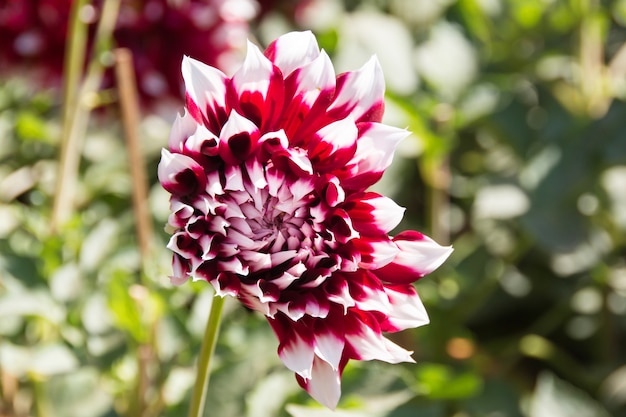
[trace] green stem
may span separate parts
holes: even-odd
[[[79,0],[72,3],[64,64],[63,117],[63,126],[61,147],[59,176],[56,186],[51,225],[53,231],[57,228],[67,219],[70,203],[66,196],[72,194],[70,190],[73,186],[71,175],[78,162],[74,144],[71,139],[71,132],[78,103],[78,93],[86,53],[87,41],[87,24],[80,16],[81,12],[88,3],[88,0]]]
[[[209,316],[197,364],[197,375],[193,390],[191,402],[188,417],[199,417],[203,416],[204,406],[209,380],[210,363],[214,352],[220,325],[221,317],[225,298],[216,295],[213,299]]]
[[[71,32],[77,39],[69,39],[70,43],[66,63],[67,71],[65,91],[65,105],[63,133],[63,141],[61,151],[59,174],[53,207],[51,226],[54,232],[69,219],[73,211],[75,189],[76,185],[82,148],[82,140],[87,130],[89,113],[93,105],[93,99],[100,85],[105,68],[102,61],[105,53],[111,49],[112,38],[117,18],[121,0],[106,0],[103,5],[101,16],[96,31],[93,50],[86,76],[79,88],[80,77],[85,54],[86,46],[87,24],[80,19],[80,12],[83,6],[87,5],[89,0],[82,0],[76,3],[76,8],[73,12]]]

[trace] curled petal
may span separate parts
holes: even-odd
[[[239,279],[236,275],[228,272],[222,272],[218,274],[217,278],[211,281],[211,283],[215,289],[217,295],[222,297],[227,296],[231,296],[236,297],[239,293],[241,286]]]
[[[289,141],[283,129],[276,132],[269,132],[265,134],[259,138],[258,157],[259,160],[265,162],[270,159],[272,155],[278,152],[286,150],[289,146]]]
[[[345,243],[359,237],[358,232],[354,228],[351,220],[348,214],[343,209],[335,209],[329,218],[327,224],[328,228],[334,235],[337,241],[341,243]]]
[[[206,178],[203,167],[190,157],[177,153],[170,153],[167,149],[162,149],[161,155],[161,159],[158,166],[158,177],[160,182],[165,189],[174,195],[184,196],[202,190],[206,185]]]
[[[345,191],[342,187],[338,178],[330,175],[325,175],[327,176],[320,177],[317,186],[319,194],[324,198],[324,202],[330,207],[334,207],[341,203],[345,202],[346,195]]]
[[[272,155],[272,161],[277,168],[282,171],[290,172],[299,177],[309,176],[313,174],[313,167],[311,162],[304,151],[300,149],[294,149],[290,148],[285,150],[277,152]]]
[[[218,148],[219,138],[205,127],[202,125],[197,125],[196,130],[188,137],[189,138],[185,141],[183,151],[195,158],[202,156],[214,156],[218,154]]]
[[[171,213],[168,219],[168,225],[176,228],[180,228],[185,226],[193,214],[194,212],[194,208],[176,199],[172,198],[170,204]]]
[[[396,257],[387,265],[375,271],[376,275],[382,280],[394,284],[404,284],[413,282],[435,270],[446,260],[453,250],[451,246],[441,246],[431,239],[418,232],[412,231],[407,231],[399,234],[392,239],[399,251]]]
[[[188,234],[184,232],[179,232],[173,235],[172,235],[166,247],[171,250],[187,260],[195,256],[197,256],[200,251],[200,248],[195,239],[194,239]]]
[[[172,284],[178,286],[184,283],[189,280],[190,276],[189,274],[190,272],[187,260],[183,258],[178,254],[174,254],[173,259],[172,265],[173,269],[173,274],[169,277]]]
[[[236,111],[232,111],[220,134],[219,153],[223,160],[229,164],[235,165],[244,161],[255,151],[259,136],[259,132],[258,128],[253,122],[242,116]]]

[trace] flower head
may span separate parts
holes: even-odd
[[[336,76],[329,58],[310,32],[292,32],[278,38],[263,53],[250,42],[243,66],[230,78],[218,70],[187,57],[181,66],[186,86],[186,110],[172,126],[168,150],[163,150],[158,172],[161,185],[171,193],[171,215],[168,222],[173,233],[168,246],[174,253],[172,282],[179,284],[190,278],[211,282],[219,296],[230,295],[266,316],[279,341],[278,354],[286,366],[296,373],[297,380],[316,400],[333,409],[340,398],[340,377],[348,360],[381,360],[393,363],[412,361],[410,353],[383,336],[383,332],[393,332],[426,324],[429,319],[412,283],[439,266],[451,252],[415,230],[389,237],[388,233],[401,221],[404,209],[380,194],[368,191],[390,164],[397,143],[408,135],[407,131],[382,124],[384,85],[381,69],[374,57],[359,70]]]

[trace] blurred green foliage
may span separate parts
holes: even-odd
[[[546,417],[626,415],[626,203],[626,1],[574,0],[318,0],[310,2],[273,2],[275,9],[258,22],[257,37],[265,43],[286,29],[313,29],[339,67],[356,68],[367,54],[377,53],[388,81],[387,123],[407,126],[415,134],[401,146],[398,157],[380,185],[408,210],[401,228],[416,228],[456,247],[452,258],[438,271],[416,284],[431,316],[431,325],[392,336],[401,344],[415,351],[416,364],[350,363],[344,374],[341,410],[334,414],[314,404],[276,357],[276,340],[263,319],[232,302],[227,304],[208,401],[207,415],[231,416]],[[167,194],[159,188],[155,174],[160,148],[166,144],[170,120],[147,115],[140,126],[150,182],[150,206],[157,235],[152,256],[143,267],[134,233],[127,158],[117,112],[110,107],[95,115],[84,143],[76,214],[57,235],[49,231],[60,131],[60,108],[55,91],[35,91],[25,80],[3,80],[0,93],[0,416],[178,416],[185,413],[194,376],[194,363],[212,296],[207,284],[195,283],[173,289],[168,280],[170,256],[162,229],[168,214]]]

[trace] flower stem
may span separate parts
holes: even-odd
[[[203,414],[205,401],[209,380],[210,363],[214,352],[220,325],[221,317],[225,298],[220,296],[215,296],[213,299],[209,316],[201,348],[198,359],[196,383],[194,384],[191,402],[188,417],[201,417]]]

